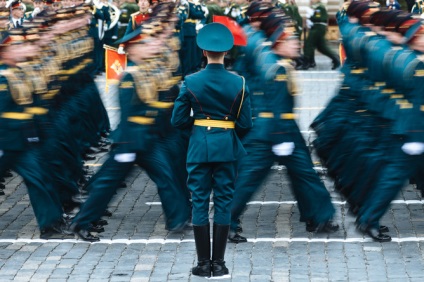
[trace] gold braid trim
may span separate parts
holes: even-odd
[[[27,81],[24,77],[24,73],[19,69],[15,68],[13,69],[0,70],[0,75],[5,77],[7,80],[9,85],[10,93],[12,97],[16,104],[21,105],[25,105],[33,103],[32,91],[32,87],[31,83]],[[21,78],[17,76],[18,73],[21,77]]]

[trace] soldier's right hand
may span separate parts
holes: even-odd
[[[117,51],[118,54],[125,54],[125,51],[123,46],[119,46],[119,47]]]

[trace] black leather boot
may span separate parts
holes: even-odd
[[[211,277],[211,270],[210,253],[211,249],[210,244],[210,226],[209,224],[200,226],[193,225],[194,236],[198,260],[197,266],[192,268],[192,274],[198,276],[207,277]]]
[[[213,240],[212,263],[212,276],[214,277],[228,275],[229,271],[225,264],[224,258],[226,247],[230,226],[228,225],[220,225],[214,223],[213,228]]]

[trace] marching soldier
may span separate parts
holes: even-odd
[[[32,77],[28,77],[17,65],[23,62],[27,62],[38,55],[39,50],[35,44],[29,44],[25,42],[25,31],[21,29],[13,30],[2,38],[0,46],[0,55],[2,62],[0,69],[0,81],[1,101],[0,126],[1,130],[0,147],[1,152],[0,163],[0,175],[9,167],[22,176],[26,185],[30,199],[40,230],[40,238],[44,239],[61,238],[73,238],[64,231],[65,228],[62,217],[63,212],[58,195],[49,180],[48,173],[48,168],[45,163],[41,161],[43,157],[40,153],[40,143],[44,141],[37,130],[39,125],[33,117],[44,110],[33,107],[33,92]]]
[[[22,5],[20,0],[15,0],[17,1],[12,2],[10,6],[10,10],[11,10],[10,14],[10,18],[9,29],[18,28],[22,27],[22,25],[24,18],[24,10],[23,5]]]
[[[259,85],[262,85],[262,95],[252,96],[253,103],[258,112],[252,129],[242,140],[247,153],[238,163],[238,177],[236,183],[231,215],[231,231],[229,235],[229,240],[235,243],[246,242],[246,238],[238,234],[239,218],[246,207],[247,203],[263,182],[275,161],[286,166],[301,216],[300,221],[306,223],[306,230],[310,232],[335,232],[340,228],[332,220],[335,211],[329,194],[314,170],[311,158],[303,138],[297,126],[293,112],[294,102],[293,97],[296,93],[297,88],[293,77],[293,68],[289,59],[299,55],[299,40],[294,31],[294,26],[284,26],[284,18],[274,14],[267,17],[262,21],[261,26],[267,36],[270,47],[263,50],[256,58],[256,66],[260,67],[259,72]]]
[[[238,136],[251,128],[250,96],[243,77],[232,74],[224,69],[224,55],[233,45],[233,38],[231,33],[224,25],[217,23],[210,23],[200,30],[197,40],[198,44],[208,59],[208,64],[204,70],[186,77],[178,97],[176,101],[172,118],[172,124],[179,129],[191,128],[191,134],[187,158],[188,186],[192,193],[193,213],[193,225],[198,261],[197,266],[192,269],[192,275],[207,277],[217,277],[229,274],[224,259],[227,238],[229,230],[231,203],[234,191],[234,183],[236,175],[236,162],[245,152]],[[214,217],[212,246],[212,257],[210,243],[209,202],[212,189],[214,193]],[[189,115],[192,108],[193,116]]]
[[[140,26],[142,23],[150,18],[151,8],[150,10],[151,2],[148,0],[136,0],[136,2],[139,8],[139,11],[133,14],[131,14],[131,16],[128,22],[126,30],[124,36],[128,35],[129,34]],[[120,54],[125,54],[124,48],[124,44],[120,44],[117,52]]]
[[[329,48],[325,37],[327,26],[328,18],[328,14],[325,6],[318,0],[311,0],[312,7],[311,8],[311,14],[308,20],[312,23],[312,27],[310,27],[308,36],[304,44],[304,60],[302,68],[304,71],[310,68],[314,61],[314,53],[316,49],[324,55],[328,57],[332,60],[332,71],[340,66],[340,62],[335,53]]]
[[[179,53],[182,76],[183,78],[187,75],[195,72],[199,70],[201,65],[202,57],[201,51],[196,44],[196,39],[197,35],[196,26],[199,20],[203,20],[205,16],[201,6],[198,1],[187,1],[183,0],[178,9],[178,13],[181,20],[182,21],[180,30],[181,48]]]
[[[142,167],[157,185],[166,219],[166,228],[171,231],[180,231],[187,225],[189,218],[189,208],[183,186],[179,188],[179,182],[169,165],[172,161],[168,150],[168,146],[161,135],[165,133],[162,128],[166,119],[162,111],[168,112],[173,103],[161,101],[157,88],[164,85],[165,81],[159,80],[166,71],[159,68],[161,59],[159,55],[165,42],[154,36],[153,24],[149,27],[145,22],[137,29],[123,38],[117,43],[126,43],[128,56],[137,66],[128,67],[119,85],[119,95],[121,111],[121,121],[115,134],[116,148],[98,172],[94,180],[89,185],[89,198],[83,205],[79,213],[74,219],[71,227],[79,238],[88,241],[99,241],[98,237],[93,236],[87,231],[92,221],[96,221],[101,217],[119,185],[123,181],[136,163]]]

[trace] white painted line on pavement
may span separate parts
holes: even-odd
[[[247,205],[290,205],[297,204],[297,201],[252,201],[247,203]],[[424,204],[424,200],[396,200],[392,201],[392,204],[404,204],[408,205],[415,204]],[[348,203],[345,201],[332,201],[333,204],[338,205],[345,205]],[[146,205],[152,205],[150,206],[157,205],[161,205],[161,202],[146,202]],[[214,203],[210,202],[210,206]]]
[[[311,71],[299,70],[297,71],[296,72],[296,73],[305,74],[338,74],[336,73],[342,74],[338,71]]]
[[[326,108],[324,107],[299,107],[295,108],[292,109],[296,110],[321,110]]]
[[[73,243],[78,244],[78,243],[101,244],[125,244],[129,245],[134,244],[171,244],[194,243],[194,239],[185,239],[181,240],[177,239],[108,239],[102,239],[98,242],[92,242],[92,243],[81,240],[71,239],[66,239],[62,240],[58,239],[45,240],[41,239],[0,239],[0,243],[29,243]],[[250,238],[246,239],[251,243],[266,242],[274,243],[279,242],[296,243],[294,242],[313,243],[330,243],[334,242],[347,243],[360,243],[373,242],[372,238],[363,238],[359,237],[355,238],[329,238],[290,238],[284,237],[286,238]],[[420,242],[424,241],[424,237],[416,237],[394,238],[392,236],[392,242],[400,243],[407,242]]]
[[[295,80],[304,82],[306,81],[310,82],[321,81],[336,81],[341,79],[337,78],[301,78],[297,77],[297,79]]]

